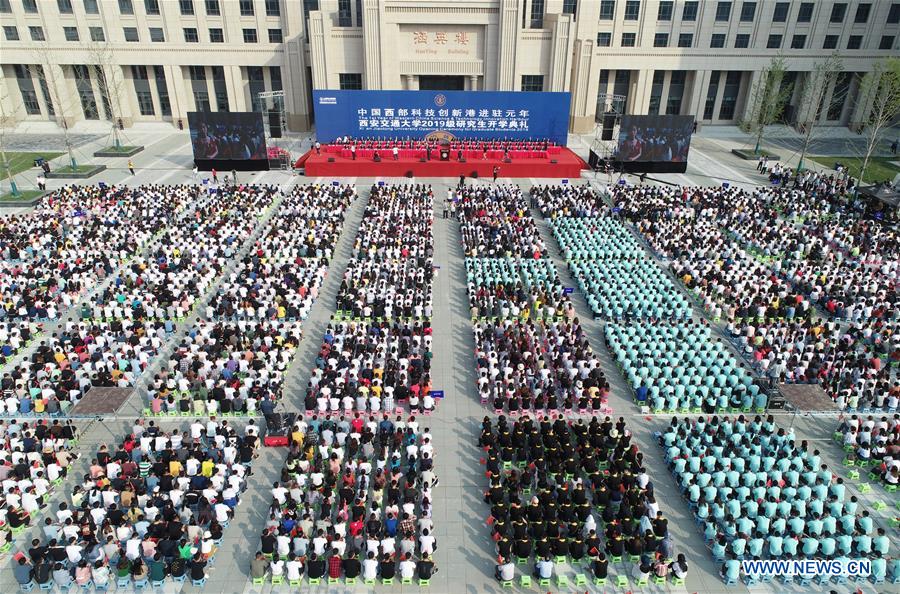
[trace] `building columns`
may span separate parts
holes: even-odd
[[[686,114],[695,116],[695,120],[699,121],[703,120],[705,101],[711,77],[711,71],[705,70],[703,71],[696,71],[692,73],[691,78],[692,80],[688,97]]]
[[[225,84],[229,99],[229,110],[238,112],[247,111],[247,96],[249,85],[244,82],[241,66],[224,66],[224,72]]]
[[[192,110],[188,99],[188,95],[186,89],[190,89],[190,81],[186,80],[184,75],[182,66],[165,65],[164,68],[172,111],[172,116],[176,123],[179,119],[183,120],[183,125],[187,128],[187,112]]]
[[[638,73],[637,77],[632,77],[633,90],[629,94],[629,99],[632,104],[630,109],[625,110],[628,113],[638,115],[646,115],[648,111],[654,73],[653,69],[635,71]]]
[[[477,91],[478,89],[478,75],[472,75],[468,77],[468,90]]]
[[[499,25],[499,37],[497,62],[498,66],[496,88],[500,91],[516,91],[515,84],[516,51],[519,29],[519,16],[520,4],[519,0],[501,0],[500,4]]]

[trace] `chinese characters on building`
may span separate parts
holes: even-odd
[[[414,44],[419,45],[425,45],[429,44],[444,45],[448,44],[449,40],[447,32],[435,32],[430,36],[428,32],[424,31],[414,31],[413,36]],[[469,32],[458,32],[454,34],[453,41],[456,45],[465,46],[470,43]]]
[[[368,109],[360,108],[357,113],[360,130],[400,132],[412,132],[438,130],[462,132],[467,131],[494,131],[527,132],[529,128],[529,110],[477,109],[472,108],[462,109],[381,108],[373,107]]]

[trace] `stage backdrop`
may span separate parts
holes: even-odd
[[[314,99],[317,139],[324,143],[346,135],[353,137],[402,137],[421,138],[435,132],[443,132],[455,138],[479,138],[521,140],[528,139],[546,139],[561,145],[566,145],[569,114],[570,92],[422,91],[366,91],[314,90]]]

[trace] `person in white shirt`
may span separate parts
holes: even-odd
[[[511,560],[504,560],[501,558],[499,563],[496,568],[496,578],[502,582],[508,582],[513,580],[515,576],[515,567]]]
[[[408,556],[404,556],[403,560],[400,562],[399,567],[401,578],[405,580],[409,580],[413,579],[415,571],[416,565],[414,561]]]
[[[420,551],[422,555],[432,555],[436,547],[436,538],[430,534],[429,530],[425,529],[419,538]]]
[[[371,581],[377,579],[378,562],[375,557],[375,553],[369,551],[366,559],[363,560],[362,565],[362,576],[364,581]]]
[[[294,554],[290,554],[288,560],[285,565],[286,572],[286,576],[289,581],[298,581],[301,579],[303,570],[303,565],[299,559]]]

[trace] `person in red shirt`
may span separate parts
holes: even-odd
[[[342,564],[343,560],[338,554],[336,549],[332,549],[332,554],[329,558],[328,564],[329,570],[329,578],[338,579],[342,576]]]

